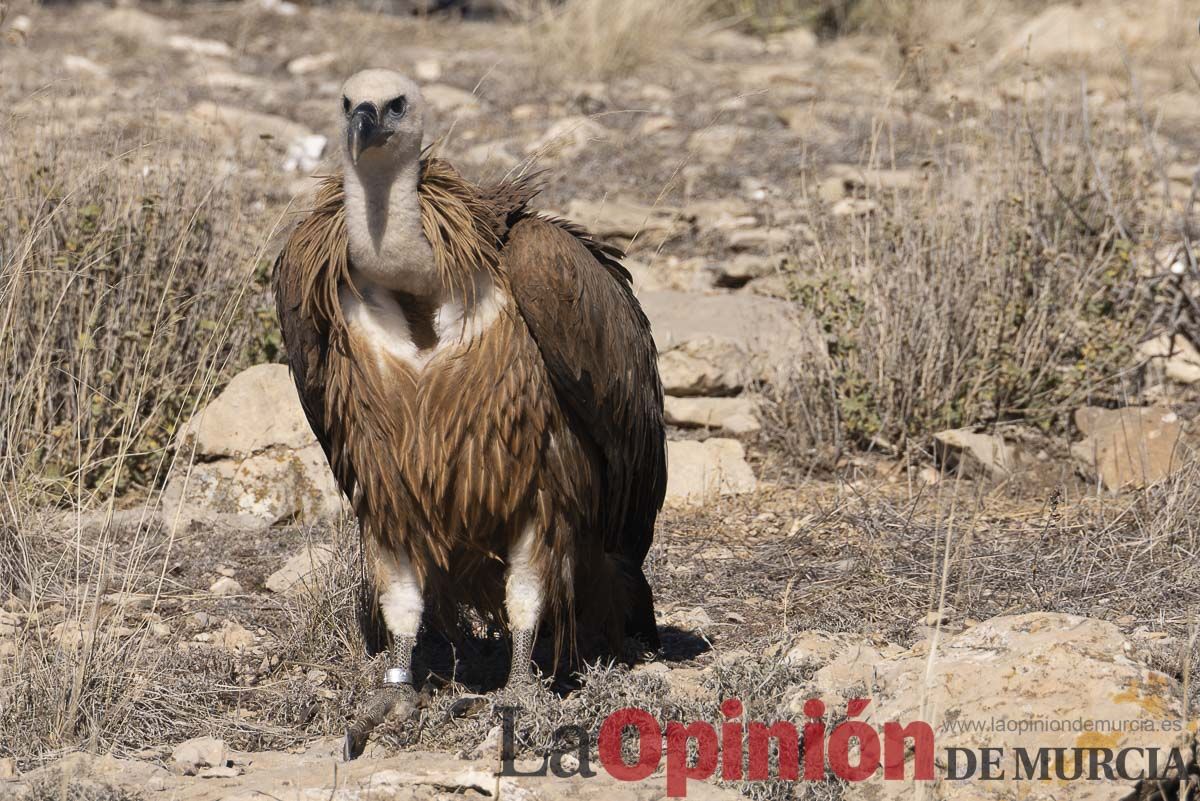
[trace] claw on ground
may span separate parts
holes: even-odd
[[[363,753],[372,732],[382,723],[390,717],[397,716],[409,716],[416,711],[416,692],[410,685],[384,687],[373,692],[361,709],[359,714],[347,729],[343,747],[343,757],[345,761],[354,760]]]

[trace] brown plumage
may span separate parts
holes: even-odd
[[[526,206],[536,189],[526,180],[479,188],[463,179],[446,162],[431,158],[421,162],[419,188],[421,225],[445,290],[470,295],[473,271],[484,271],[508,300],[491,326],[454,348],[439,352],[421,369],[380,354],[343,315],[343,299],[353,285],[341,175],[323,180],[314,207],[293,233],[275,266],[275,290],[283,336],[302,405],[344,492],[352,499],[368,554],[403,552],[411,561],[426,600],[446,622],[465,604],[498,621],[504,621],[504,570],[508,553],[527,526],[537,532],[531,558],[545,585],[548,621],[568,643],[575,623],[582,633],[601,633],[614,650],[626,634],[638,635],[650,647],[658,646],[650,591],[641,570],[666,485],[661,392],[650,329],[614,252],[571,224],[535,214]],[[396,295],[409,320],[422,317],[419,300]]]

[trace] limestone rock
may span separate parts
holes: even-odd
[[[671,424],[683,427],[698,427],[720,429],[736,434],[757,432],[761,427],[757,414],[757,404],[749,398],[693,397],[675,397],[669,396],[664,399],[664,413],[666,421]]]
[[[296,139],[288,145],[286,158],[283,164],[283,171],[292,172],[312,173],[318,167],[328,141],[326,136],[313,134]]]
[[[663,132],[676,129],[678,124],[674,117],[663,115],[653,115],[646,118],[639,124],[638,131],[641,136],[647,137],[654,136]]]
[[[517,157],[510,153],[505,144],[498,142],[485,142],[473,146],[464,152],[462,158],[471,164],[487,168],[493,168],[501,170],[507,170],[517,165],[519,161]]]
[[[225,621],[220,629],[212,639],[219,646],[227,650],[236,651],[251,647],[256,642],[253,634],[235,621]]]
[[[210,517],[249,528],[263,528],[285,521],[335,518],[342,512],[342,497],[320,446],[316,443],[297,450],[276,446],[244,458],[233,458],[192,465],[190,470],[180,469],[173,474],[164,489],[162,499],[164,519],[171,525],[176,521],[185,526]]]
[[[701,337],[689,340],[681,345],[660,355],[658,367],[664,390],[668,395],[685,397],[690,396],[717,396],[734,395],[740,391],[746,380],[743,352],[730,340],[714,337]]]
[[[540,137],[527,148],[527,152],[549,159],[562,158],[574,158],[597,143],[610,139],[611,132],[601,124],[588,117],[582,116],[575,116],[561,119],[555,123]]]
[[[287,560],[283,567],[276,571],[266,580],[265,585],[268,590],[278,593],[287,593],[311,583],[334,557],[335,553],[331,546],[322,544],[311,544],[306,546]]]
[[[274,446],[298,449],[315,443],[316,439],[305,416],[287,366],[280,364],[260,364],[246,369],[234,377],[220,394],[181,428],[180,447],[189,448],[194,444],[197,456],[205,457],[226,457],[250,455]]]
[[[636,236],[639,241],[644,240],[653,245],[659,245],[686,232],[690,228],[679,209],[662,206],[648,206],[629,200],[617,197],[596,201],[573,200],[568,206],[567,217],[585,226],[593,235],[605,239],[633,240]]]
[[[1085,439],[1071,445],[1071,452],[1077,464],[1086,475],[1099,478],[1107,489],[1115,492],[1124,489],[1144,487],[1163,479],[1180,467],[1184,457],[1182,445],[1182,423],[1174,412],[1164,407],[1130,407],[1119,409],[1083,407],[1075,411],[1074,420]]]
[[[741,253],[731,258],[720,261],[714,267],[717,274],[715,281],[716,286],[736,289],[744,286],[754,280],[774,275],[780,271],[787,262],[787,258],[782,255],[765,256],[751,253]]]
[[[110,75],[108,69],[86,57],[73,54],[65,54],[62,60],[63,68],[69,72],[95,79],[106,80]]]
[[[703,232],[710,230],[725,232],[758,226],[758,220],[750,203],[735,196],[716,199],[690,201],[681,211],[686,218],[694,220],[695,226]]]
[[[1172,337],[1168,334],[1163,334],[1155,338],[1142,343],[1138,349],[1138,356],[1140,360],[1148,361],[1151,367],[1162,370],[1168,379],[1183,384],[1193,384],[1200,381],[1200,351],[1188,340],[1182,336]]]
[[[750,228],[731,232],[728,237],[728,245],[733,252],[757,251],[773,252],[786,248],[797,240],[796,234],[788,230],[779,228]]]
[[[749,140],[750,132],[743,128],[733,125],[715,125],[696,132],[689,137],[687,144],[688,149],[696,153],[702,157],[714,160],[729,156],[739,146]]]
[[[1005,756],[1008,776],[1015,770],[1015,748],[1027,748],[1032,758],[1038,748],[1120,748],[1161,749],[1158,764],[1165,767],[1167,750],[1180,747],[1184,761],[1191,762],[1190,731],[1160,725],[1183,716],[1180,688],[1174,679],[1129,658],[1127,644],[1120,631],[1109,622],[1056,613],[1038,612],[989,619],[943,641],[931,659],[927,640],[901,654],[878,661],[874,671],[876,693],[863,716],[874,729],[886,722],[926,721],[935,731],[938,757],[951,748],[999,748]],[[1117,778],[1100,781],[1023,781],[1021,797],[1030,801],[1113,801],[1132,797],[1137,782]],[[932,796],[947,801],[1012,798],[1014,784],[1008,781],[961,782],[941,781]],[[885,781],[880,777],[848,787],[846,797],[858,801],[913,798],[912,781]],[[996,720],[1041,722],[1043,726],[993,730],[963,725],[967,721],[987,722]],[[1112,730],[1079,730],[1067,725],[1080,718],[1121,723]],[[1131,752],[1127,768],[1131,774],[1145,769],[1144,752]],[[905,776],[912,777],[911,755]]]
[[[172,753],[172,763],[177,771],[185,775],[195,775],[205,768],[224,767],[227,761],[225,741],[211,737],[199,737],[184,742],[175,747]]]
[[[430,106],[440,112],[448,114],[469,115],[479,112],[481,108],[480,99],[470,92],[447,84],[432,83],[421,87],[421,93]]]
[[[148,44],[159,45],[164,42],[170,28],[169,23],[164,19],[132,7],[117,7],[105,12],[100,19],[99,27],[114,35],[126,39],[140,40]]]
[[[221,134],[244,149],[251,150],[262,145],[264,141],[273,143],[277,149],[284,149],[293,142],[312,135],[312,131],[302,124],[274,115],[205,101],[197,104],[188,112],[188,118],[194,124],[215,133]]]
[[[705,441],[668,441],[668,474],[667,499],[691,503],[701,503],[717,494],[740,494],[754,491],[758,485],[752,470],[745,460],[745,452],[740,442],[732,439],[711,438]]]
[[[233,51],[227,43],[218,40],[198,38],[181,34],[174,34],[167,37],[165,41],[168,48],[179,52],[183,52],[191,55],[209,58],[228,58],[233,55]]]
[[[213,582],[208,591],[217,596],[226,596],[242,594],[243,590],[242,586],[234,578],[223,576]]]
[[[999,49],[989,64],[993,69],[1007,62],[1015,63],[1027,58],[1035,64],[1091,56],[1116,48],[1119,41],[1115,22],[1102,13],[1070,3],[1059,3],[1049,7],[1020,27],[1007,43]]]
[[[664,360],[669,371],[679,368],[695,368],[697,359],[720,368],[708,375],[719,376],[719,386],[711,388],[703,382],[677,383],[671,394],[687,395],[710,394],[732,394],[749,379],[772,383],[785,379],[790,372],[827,361],[827,346],[814,320],[786,301],[744,293],[704,295],[668,290],[643,292],[638,298],[651,322],[655,341],[660,353],[660,371]],[[683,353],[670,357],[670,352],[678,349]]]
[[[1018,464],[1018,451],[1014,446],[1006,442],[1002,436],[975,432],[968,428],[941,431],[934,435],[934,453],[938,461],[947,472],[962,471],[965,476],[972,477],[982,474],[997,478],[1006,478],[1016,471]]]
[[[338,55],[334,52],[327,51],[321,53],[297,57],[288,62],[286,68],[289,74],[296,76],[300,76],[327,71],[334,67],[338,60]]]
[[[836,217],[865,217],[875,213],[878,209],[878,204],[873,200],[865,198],[844,198],[831,205],[830,214]]]
[[[827,665],[839,654],[854,644],[856,638],[844,633],[813,630],[800,632],[792,636],[791,643],[784,657],[785,664],[800,666],[809,665]]]

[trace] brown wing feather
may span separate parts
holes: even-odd
[[[341,458],[325,420],[326,398],[326,368],[329,350],[344,331],[337,291],[339,285],[348,274],[347,235],[344,221],[341,176],[329,176],[323,180],[317,192],[314,207],[293,232],[274,265],[273,278],[277,312],[288,361],[304,413],[347,497],[353,497],[355,478],[351,465]]]
[[[580,434],[592,441],[605,459],[601,528],[606,550],[641,564],[652,540],[654,522],[665,495],[666,467],[661,388],[650,325],[631,290],[628,273],[616,260],[614,251],[591,240],[577,227],[549,218],[527,217],[513,224],[501,255],[501,265],[508,276],[515,301],[540,350],[561,403],[569,410]]]

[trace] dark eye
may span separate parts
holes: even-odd
[[[343,96],[342,101],[343,110],[346,115],[349,115],[351,110],[351,105],[350,101],[348,97]]]
[[[398,117],[403,116],[407,108],[407,102],[405,96],[399,96],[390,101],[387,105],[387,112]]]

